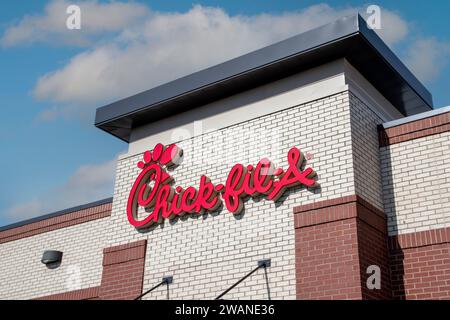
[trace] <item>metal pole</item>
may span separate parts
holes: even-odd
[[[225,291],[214,300],[217,300],[221,298],[227,293],[237,286],[239,284],[250,276],[254,273],[261,268],[265,268],[270,266],[270,260],[260,260],[262,261],[258,261],[258,266],[249,273],[234,284]]]
[[[173,282],[173,277],[171,276],[167,276],[169,277],[164,277],[162,281],[158,284],[140,295],[136,298],[133,300],[139,300],[144,296],[151,292],[159,287],[164,284],[167,284],[167,297],[169,296],[168,289],[169,284]]]
[[[136,298],[134,299],[136,300],[140,300],[142,297],[156,289],[162,285],[166,283],[166,281],[165,280],[161,282],[152,288],[147,291],[143,293],[139,296]]]

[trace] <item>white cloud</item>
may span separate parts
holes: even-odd
[[[92,37],[109,32],[116,32],[126,27],[140,22],[143,17],[149,14],[148,8],[142,4],[117,2],[99,3],[95,0],[87,1],[77,1],[53,0],[46,6],[43,15],[30,15],[23,17],[19,23],[7,29],[0,41],[1,45],[5,47],[13,46],[23,44],[30,44],[40,42],[46,42],[57,45],[60,44],[77,45],[87,45],[91,43]],[[68,16],[65,9],[72,4],[78,5],[81,10],[81,30],[69,30],[66,26],[66,20]]]
[[[30,201],[23,204],[18,204],[18,205],[11,208],[7,211],[7,216],[14,221],[17,221],[41,215],[46,213],[48,212],[43,211],[43,207],[44,207],[43,203],[37,200],[32,200],[34,201]]]
[[[378,35],[389,45],[391,46],[405,39],[406,36],[408,35],[409,29],[408,23],[398,14],[394,12],[384,9],[382,9],[381,20],[381,30],[375,30]]]
[[[81,45],[92,44],[89,48],[74,56],[66,65],[43,76],[38,80],[34,89],[34,96],[56,104],[39,115],[41,120],[50,120],[62,115],[69,116],[84,114],[93,114],[93,110],[98,104],[127,96],[234,57],[327,23],[343,16],[354,14],[359,8],[334,8],[325,4],[314,5],[299,11],[280,14],[238,15],[232,16],[219,8],[196,6],[184,13],[168,13],[154,12],[144,5],[133,3],[53,0],[47,5],[42,15],[26,16],[18,24],[7,29],[0,41],[3,47],[41,42],[56,44]],[[12,219],[17,220],[88,202],[112,195],[115,160],[106,163],[81,167],[63,185],[48,191],[43,197],[10,208],[7,215]],[[406,62],[420,79],[426,81],[436,78],[448,59],[450,45],[431,38],[422,38],[412,43],[407,53]],[[398,13],[382,10],[381,30],[377,31],[386,43],[392,46],[405,41],[409,32],[409,25]],[[80,5],[82,12],[82,31],[70,31],[65,28],[66,6],[74,3]],[[92,40],[100,40],[93,45]]]
[[[93,110],[101,104],[125,97],[262,47],[359,11],[365,16],[365,8],[348,7],[342,8],[334,8],[326,4],[313,5],[300,11],[293,11],[280,14],[238,15],[231,16],[221,9],[196,5],[186,12],[179,13],[155,12],[140,4],[115,2],[100,4],[94,1],[77,2],[82,7],[82,15],[87,15],[82,22],[82,40],[87,41],[91,35],[102,35],[101,41],[73,57],[66,65],[44,75],[39,78],[33,91],[34,96],[39,99],[48,101],[55,104],[39,116],[39,120],[50,120],[60,116],[67,117],[93,115]],[[54,0],[47,6],[44,15],[25,18],[16,26],[8,30],[3,37],[3,42],[14,44],[30,41],[48,41],[53,39],[56,30],[59,32],[55,41],[66,35],[68,31],[54,28],[62,22],[55,16],[69,3],[62,0]],[[388,45],[393,46],[406,39],[409,31],[409,24],[397,13],[383,9],[381,17],[381,30],[376,31]],[[439,70],[431,59],[431,66],[417,67],[413,69],[419,78],[424,79],[439,74],[430,70]],[[410,60],[425,54],[431,54],[428,47],[416,45]],[[18,35],[34,33],[33,40],[28,36],[10,36],[16,32]],[[121,31],[111,35],[108,31]],[[73,37],[66,41],[79,41]]]
[[[426,82],[432,81],[438,77],[444,67],[449,64],[450,56],[450,43],[446,42],[441,42],[433,38],[421,38],[413,42],[413,43],[409,48],[405,59],[405,63],[420,80]]]
[[[27,202],[19,204],[10,208],[6,212],[6,216],[12,221],[16,221],[42,215],[51,212],[106,198],[112,196],[113,192],[113,185],[115,174],[116,159],[99,164],[90,164],[81,167],[73,173],[65,183],[60,186],[47,191],[38,199],[33,199]]]
[[[249,16],[230,16],[223,9],[197,6],[184,13],[161,13],[151,12],[141,24],[126,27],[121,34],[107,42],[85,51],[72,58],[64,67],[43,76],[39,79],[34,90],[35,97],[55,102],[62,106],[42,117],[47,118],[49,114],[54,115],[59,112],[67,115],[83,111],[83,106],[92,112],[92,108],[100,103],[128,96],[209,66],[222,62],[245,53],[327,23],[343,16],[354,14],[357,10],[353,8],[336,9],[324,4],[309,7],[301,11],[276,15],[264,14]],[[398,41],[407,33],[407,24],[394,13],[386,12],[383,22],[385,27],[380,32],[387,42]]]

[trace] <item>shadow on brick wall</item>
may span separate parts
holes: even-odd
[[[402,300],[406,298],[404,279],[405,274],[404,263],[405,255],[398,242],[398,238],[394,235],[397,235],[397,231],[389,232],[390,228],[397,230],[398,226],[395,203],[395,198],[393,180],[390,146],[386,146],[382,152],[384,153],[386,163],[384,169],[386,174],[383,174],[382,179],[384,180],[383,185],[384,211],[387,212],[386,201],[389,198],[389,208],[393,214],[387,217],[388,219],[388,244],[389,264],[393,299]],[[384,145],[383,141],[381,141],[383,138],[382,134],[385,130],[380,130],[380,145]]]

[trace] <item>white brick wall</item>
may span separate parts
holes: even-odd
[[[355,185],[356,193],[381,210],[383,210],[382,190],[379,151],[378,130],[376,126],[384,121],[354,94],[350,93],[351,122],[352,130],[353,155],[354,165]]]
[[[144,239],[148,240],[144,280],[144,291],[156,284],[166,275],[174,275],[174,283],[170,285],[169,299],[213,299],[256,266],[257,259],[272,258],[272,267],[268,269],[270,297],[274,299],[294,299],[296,294],[295,277],[295,240],[292,208],[298,205],[340,197],[357,193],[375,205],[384,209],[388,216],[389,234],[412,232],[450,226],[450,170],[448,152],[450,148],[450,134],[446,133],[410,141],[378,149],[377,125],[383,120],[353,93],[345,92],[289,108],[244,122],[178,142],[185,152],[183,163],[172,172],[176,186],[198,186],[200,175],[205,174],[215,183],[224,183],[230,168],[234,163],[255,164],[263,157],[268,157],[279,167],[287,168],[286,154],[290,147],[296,146],[313,157],[306,163],[317,171],[321,188],[314,193],[302,188],[291,189],[276,203],[262,199],[248,199],[243,214],[235,216],[223,208],[211,214],[187,217],[158,226],[148,232],[138,232],[127,221],[125,208],[131,186],[139,171],[136,165],[143,155],[141,153],[118,160],[112,213],[110,217],[37,235],[0,245],[0,299],[27,299],[73,290],[68,287],[70,266],[78,266],[81,272],[81,288],[99,286],[101,281],[103,248]],[[225,299],[266,299],[268,295],[263,269],[259,271],[226,295]],[[58,269],[49,270],[39,261],[44,249],[56,249],[64,252],[63,263]],[[159,288],[145,299],[164,299],[168,296],[165,288]]]
[[[382,175],[385,210],[388,217],[388,226],[390,235],[415,232],[440,228],[450,226],[450,132],[446,132],[384,147],[380,150],[381,156]]]
[[[176,185],[187,186],[197,186],[201,175],[206,174],[215,183],[225,182],[226,174],[234,163],[254,164],[266,155],[278,166],[287,167],[286,155],[290,147],[297,146],[304,152],[310,152],[314,158],[307,163],[317,171],[322,188],[315,193],[299,188],[289,191],[276,203],[262,199],[246,201],[244,213],[236,218],[224,208],[213,214],[186,219],[173,223],[167,222],[146,233],[139,233],[127,222],[125,209],[130,188],[139,171],[135,164],[141,159],[141,154],[122,159],[118,162],[113,206],[109,245],[116,245],[148,238],[144,290],[159,282],[164,275],[174,275],[174,281],[169,292],[172,299],[210,299],[215,297],[256,266],[257,259],[272,258],[272,266],[269,270],[269,276],[271,299],[294,299],[296,294],[295,283],[295,272],[293,206],[355,194],[352,169],[353,163],[350,124],[349,97],[347,91],[339,94],[304,104],[182,141],[178,143],[184,150],[185,157],[183,163],[172,173]],[[230,292],[225,299],[246,299],[267,298],[264,275],[261,271]],[[166,289],[161,289],[146,298],[166,298]]]
[[[357,193],[388,214],[389,234],[412,232],[450,226],[450,167],[449,163],[450,133],[427,137],[379,149],[377,125],[383,122],[378,114],[393,114],[373,111],[376,106],[369,106],[354,94],[350,93],[342,79],[343,71],[331,73],[334,77],[323,77],[328,71],[320,69],[321,86],[315,82],[306,88],[300,88],[305,75],[297,75],[288,81],[257,88],[246,94],[207,105],[218,112],[208,118],[208,129],[219,121],[222,128],[177,142],[184,150],[184,162],[172,172],[176,185],[197,187],[201,175],[205,174],[215,183],[224,183],[231,166],[236,163],[255,164],[263,157],[268,157],[278,167],[287,168],[287,151],[294,146],[313,156],[307,163],[318,173],[321,188],[313,192],[300,188],[291,189],[276,203],[259,198],[246,200],[243,214],[235,216],[223,208],[211,214],[187,217],[160,225],[147,232],[138,232],[127,222],[126,205],[131,186],[139,172],[136,164],[143,154],[134,154],[120,159],[117,165],[112,213],[110,217],[37,235],[0,245],[0,299],[28,299],[78,289],[68,287],[70,266],[78,266],[81,272],[81,289],[100,285],[102,270],[102,248],[148,239],[144,281],[144,291],[161,281],[161,276],[174,275],[174,283],[170,285],[170,299],[213,299],[256,266],[257,259],[272,258],[272,267],[267,270],[271,299],[294,299],[296,294],[295,277],[295,244],[293,208],[299,205],[341,197]],[[268,297],[263,269],[259,271],[224,297],[226,299],[264,299]],[[148,135],[149,127],[159,128],[158,123],[136,129],[140,137],[130,145],[130,152],[141,151],[142,145],[161,136],[170,137],[169,133]],[[44,249],[56,249],[64,252],[62,265],[58,269],[48,270],[40,261]],[[197,119],[203,108],[181,115],[174,127],[188,119]],[[164,287],[145,297],[149,299],[165,299],[167,294]],[[165,119],[161,128],[171,132],[171,119]],[[315,97],[341,91],[342,92],[305,103]]]
[[[106,234],[109,217],[48,232],[6,243],[0,244],[0,299],[30,299],[73,290],[98,286],[101,282],[103,250],[106,245]],[[55,269],[49,269],[40,261],[44,251],[49,249],[63,251],[62,265]],[[78,282],[70,282],[76,275],[78,269],[80,276],[79,287],[71,287]]]
[[[177,142],[185,150],[183,163],[172,172],[176,185],[197,187],[201,175],[205,174],[215,183],[223,183],[232,165],[236,163],[255,164],[264,157],[271,159],[277,167],[287,168],[286,152],[294,145],[313,157],[306,164],[313,167],[318,174],[321,189],[313,192],[300,188],[291,189],[276,203],[262,199],[248,199],[243,214],[235,216],[223,208],[211,214],[187,217],[158,226],[147,232],[138,232],[127,221],[125,208],[131,186],[139,171],[136,165],[143,155],[139,154],[119,159],[117,167],[112,216],[0,245],[0,299],[25,299],[68,291],[69,266],[79,266],[81,273],[81,289],[100,285],[102,269],[102,248],[144,239],[148,240],[144,280],[144,291],[156,284],[167,274],[175,277],[169,293],[170,299],[213,299],[240,278],[255,267],[258,259],[272,258],[272,267],[267,270],[271,299],[294,299],[296,294],[295,277],[295,246],[293,206],[340,197],[357,193],[379,208],[384,208],[389,218],[389,234],[419,231],[447,226],[450,222],[450,171],[448,152],[450,145],[450,134],[446,133],[398,144],[378,150],[377,124],[382,122],[378,115],[353,93],[344,92],[289,108],[247,121]],[[263,269],[259,271],[224,297],[228,299],[266,299],[268,295]],[[39,261],[44,249],[56,249],[64,252],[63,263],[59,269],[49,270]],[[168,296],[165,288],[159,288],[145,299],[164,299]]]

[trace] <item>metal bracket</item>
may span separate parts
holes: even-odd
[[[167,277],[163,277],[162,280],[164,283],[169,284],[173,283],[173,276],[165,276]]]
[[[265,268],[271,267],[271,259],[262,259],[264,260],[259,260],[257,263],[258,267],[267,267]]]

